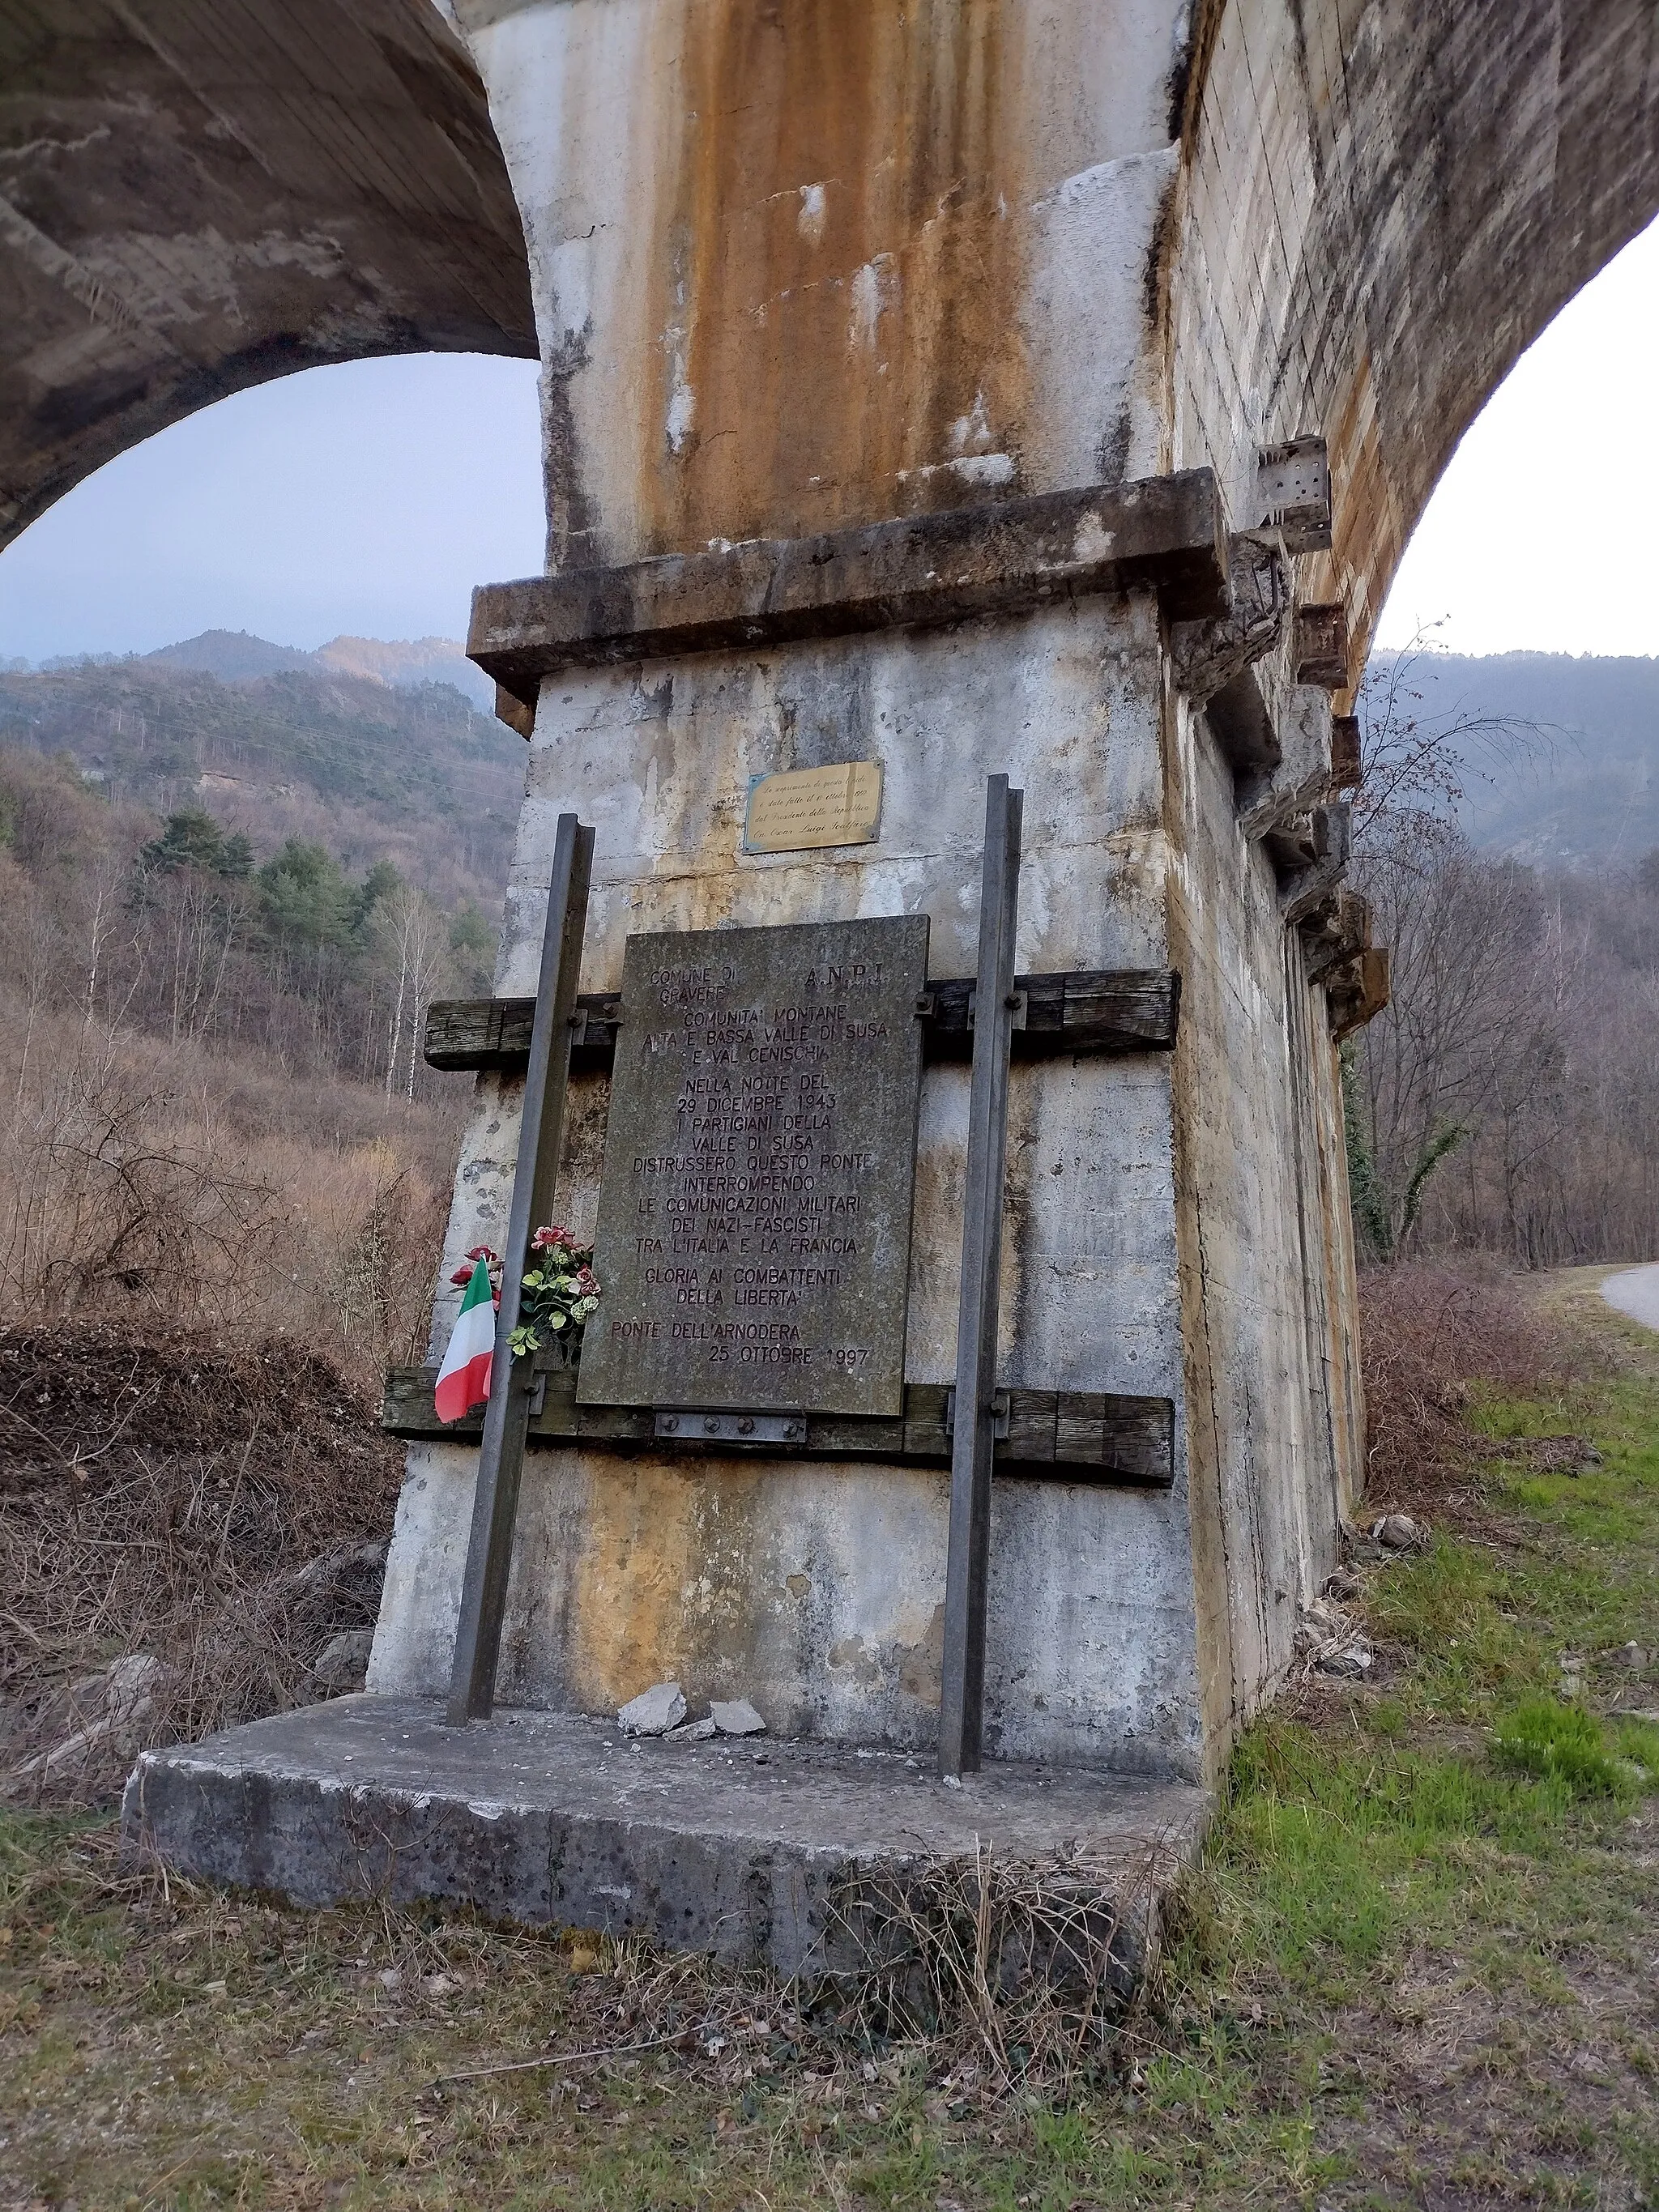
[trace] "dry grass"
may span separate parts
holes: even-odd
[[[140,1745],[190,1738],[318,1695],[308,1669],[331,1634],[374,1624],[401,1455],[378,1431],[374,1406],[318,1353],[289,1340],[247,1340],[230,1333],[64,1322],[0,1333],[0,1755],[12,1767],[11,1794],[57,1803],[100,1802],[118,1789]]]
[[[1158,1901],[1175,1870],[1150,1856],[1144,1868],[1104,1879],[1076,1857],[1023,1860],[976,1848],[974,1859],[927,1864],[909,1872],[865,1874],[848,1882],[839,1901],[841,1930],[856,1965],[838,1978],[849,2017],[866,2040],[925,2045],[931,2067],[996,2096],[1021,2086],[1061,2097],[1109,2061],[1110,2039],[1158,1946]]]
[[[1395,1509],[1441,1516],[1468,1483],[1480,1447],[1467,1419],[1475,1390],[1535,1398],[1562,1391],[1582,1364],[1581,1352],[1544,1315],[1526,1281],[1488,1260],[1478,1259],[1411,1261],[1364,1270],[1360,1278],[1362,1360],[1367,1411],[1366,1512]]]
[[[143,1328],[160,1316],[264,1334],[284,1330],[316,1346],[373,1389],[387,1365],[423,1352],[456,1133],[451,1110],[387,1101],[363,1085],[296,1079],[254,1059],[234,1066],[188,1040],[173,1045],[127,1032],[107,1034],[62,1016],[9,1026],[9,1115],[0,1133],[0,1312],[109,1316]]]

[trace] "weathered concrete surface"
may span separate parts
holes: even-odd
[[[900,9],[887,0],[458,0],[523,212],[543,347],[550,566],[615,562],[757,537],[789,538],[981,500],[1152,475],[1165,466],[1162,345],[1145,318],[1149,257],[1180,167],[1171,100],[1182,64],[1185,0],[1101,0],[1075,8],[978,0],[947,9]]]
[[[522,991],[532,978],[556,814],[573,804],[598,827],[584,988],[615,988],[629,931],[924,910],[935,974],[973,969],[985,775],[1004,765],[1027,787],[1019,967],[1160,965],[1165,940],[1156,601],[1148,591],[945,633],[820,640],[776,653],[574,671],[543,688],[497,991]],[[1161,1496],[1055,1482],[998,1488],[987,1740],[999,1753],[1200,1778],[1205,1765],[1188,1539],[1169,1055],[1017,1066],[1013,1075],[1000,1376],[1010,1385],[1166,1395],[1176,1402],[1176,1484]],[[504,1651],[504,1695],[601,1711],[672,1673],[696,1695],[747,1689],[773,1727],[857,1742],[925,1746],[936,1728],[947,1485],[915,1469],[766,1467],[538,1451],[526,1468]],[[435,1693],[447,1669],[474,1455],[440,1445],[412,1452],[369,1683],[383,1692]],[[905,1368],[912,1382],[952,1379],[968,1071],[940,1066],[924,1078]],[[747,855],[739,849],[743,798],[751,775],[867,752],[888,764],[880,842],[805,855]],[[506,1220],[520,1085],[486,1075],[465,1146],[447,1247],[458,1255]],[[606,1086],[575,1084],[561,1214],[586,1234],[593,1222]],[[451,1326],[446,1291],[434,1342]]]
[[[1615,1309],[1650,1328],[1659,1330],[1659,1264],[1651,1263],[1626,1270],[1609,1277],[1601,1285],[1601,1296]]]
[[[978,614],[1024,612],[1047,601],[1154,585],[1166,613],[1179,619],[1229,611],[1229,548],[1212,477],[1204,471],[1016,500],[790,541],[757,540],[689,556],[667,556],[602,570],[574,568],[476,592],[468,654],[532,708],[544,676],[572,666],[646,659],[872,630],[953,623]]]
[[[1165,1498],[1031,1487],[999,1497],[990,1634],[991,1739],[1003,1753],[1205,1776],[1289,1662],[1296,1611],[1327,1571],[1364,1467],[1340,1103],[1327,994],[1307,982],[1298,930],[1340,880],[1346,821],[1328,793],[1331,714],[1408,527],[1455,432],[1528,335],[1656,204],[1651,18],[1636,7],[1478,6],[1449,27],[1387,0],[1296,8],[1285,0],[1085,0],[925,11],[755,0],[459,0],[523,210],[542,343],[550,582],[485,595],[480,643],[538,702],[498,990],[523,991],[531,975],[555,815],[572,805],[599,828],[586,988],[613,988],[628,931],[926,911],[938,975],[971,965],[983,776],[1006,769],[1027,793],[1019,966],[1169,963],[1187,994],[1176,1056],[1016,1072],[1000,1370],[1016,1384],[1167,1392],[1176,1401],[1176,1481]],[[944,1486],[905,1469],[629,1466],[560,1452],[532,1462],[506,1649],[510,1695],[599,1710],[672,1670],[713,1692],[741,1680],[778,1725],[854,1741],[921,1745],[932,1730]],[[1173,640],[1152,592],[1079,575],[1070,605],[1032,612],[976,573],[975,617],[925,633],[822,635],[826,532],[904,544],[897,519],[966,509],[945,534],[994,545],[995,506],[1204,465],[1240,529],[1261,523],[1261,452],[1311,432],[1330,441],[1336,526],[1329,555],[1303,529],[1235,550],[1241,598],[1229,635]],[[370,1682],[390,1692],[441,1682],[471,1473],[465,1454],[428,1446],[413,1454]],[[906,1373],[921,1381],[951,1373],[965,1082],[937,1067],[926,1077]],[[874,756],[887,770],[881,842],[848,854],[743,856],[738,820],[750,775]],[[516,1086],[486,1076],[465,1152],[447,1261],[504,1218]],[[591,1222],[605,1092],[584,1085],[560,1205]],[[1601,157],[1603,110],[1625,114],[1641,143],[1619,163]],[[640,657],[612,668],[559,665],[622,650],[629,628]]]
[[[373,355],[428,350],[535,354],[521,228],[476,73],[463,45],[422,0],[15,0],[0,13],[0,546],[88,472],[127,447],[208,403],[281,373]]]
[[[740,1964],[766,1962],[786,1975],[852,1964],[846,1884],[860,1875],[895,1883],[932,1863],[974,1861],[976,1852],[1056,1868],[1117,1918],[1111,1949],[1127,1974],[1141,1966],[1169,1884],[1195,1856],[1211,1808],[1200,1790],[999,1764],[951,1789],[899,1754],[861,1757],[781,1741],[628,1741],[611,1723],[526,1711],[501,1711],[492,1723],[448,1729],[437,1704],[357,1696],[264,1721],[190,1747],[144,1754],[128,1784],[122,1821],[128,1847],[208,1881],[275,1892],[307,1906],[357,1898],[462,1898],[504,1919],[647,1935]]]

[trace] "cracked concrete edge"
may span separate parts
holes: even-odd
[[[707,1953],[727,1966],[769,1966],[784,1978],[855,1975],[890,1958],[915,1899],[926,1899],[928,1876],[979,1863],[970,1853],[770,1839],[630,1816],[475,1798],[255,1765],[233,1767],[183,1749],[142,1754],[124,1794],[121,1832],[130,1863],[149,1864],[218,1887],[274,1893],[295,1906],[315,1909],[374,1899],[393,1905],[436,1899],[469,1905],[488,1918],[651,1937],[672,1948]],[[988,1853],[986,1865],[1040,1866],[1049,1889],[1091,1923],[1109,1985],[1127,1996],[1156,1954],[1168,1894],[1197,1856],[1213,1805],[1194,1791],[1185,1822],[1102,1864],[1081,1855],[1072,1863]]]

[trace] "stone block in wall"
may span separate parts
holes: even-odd
[[[1279,761],[1270,769],[1240,780],[1237,791],[1237,821],[1245,836],[1258,840],[1290,817],[1319,804],[1329,795],[1332,781],[1331,714],[1328,695],[1319,688],[1298,685],[1285,693],[1276,720]]]

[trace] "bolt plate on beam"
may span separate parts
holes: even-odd
[[[655,1438],[664,1440],[763,1444],[804,1443],[807,1433],[805,1415],[792,1413],[677,1410],[656,1410],[653,1426]]]

